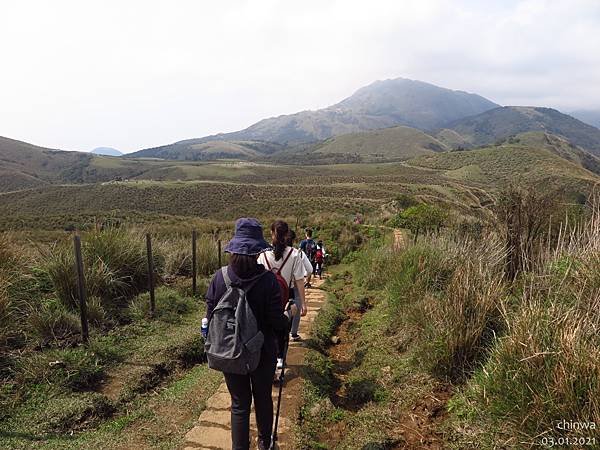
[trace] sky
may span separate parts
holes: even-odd
[[[0,0],[0,135],[52,148],[86,151],[105,145],[126,152],[172,143],[179,140],[242,129],[264,118],[332,105],[375,80],[404,77],[479,94],[503,105],[551,106],[566,112],[577,109],[600,109],[600,0],[338,0],[275,1],[149,0]]]

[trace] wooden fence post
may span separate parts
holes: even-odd
[[[151,316],[154,317],[155,311],[155,303],[154,280],[154,264],[153,260],[152,251],[151,235],[148,233],[146,236],[147,256],[148,260],[148,276],[150,299],[150,304]]]
[[[218,264],[219,268],[222,267],[222,256],[221,245],[221,241],[219,238],[218,243]]]
[[[192,289],[194,298],[197,294],[197,243],[196,245],[197,235],[196,230],[193,230],[192,233]]]
[[[87,305],[83,261],[81,249],[81,240],[80,236],[76,234],[74,237],[74,242],[75,256],[77,275],[77,282],[81,323],[82,337],[83,342],[87,344],[89,340],[89,332],[87,314]]]

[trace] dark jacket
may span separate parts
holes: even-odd
[[[232,282],[241,284],[242,288],[246,289],[251,283],[256,282],[247,293],[247,300],[256,318],[258,327],[265,337],[265,343],[262,350],[265,356],[274,361],[276,354],[276,347],[275,340],[277,334],[282,334],[289,329],[289,321],[283,310],[280,287],[273,273],[265,270],[264,266],[260,265],[260,270],[258,274],[248,279],[242,279],[235,274],[231,267],[228,267],[228,274]],[[214,275],[206,295],[207,307],[207,317],[210,317],[215,306],[226,291],[226,286],[220,269]]]

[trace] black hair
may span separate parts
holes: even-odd
[[[259,266],[257,262],[257,255],[232,254],[229,259],[229,265],[237,276],[243,279],[250,278],[255,275],[259,273]]]
[[[305,232],[307,236],[307,237],[312,238],[312,233],[313,233],[312,229],[308,228],[307,229],[306,227]]]
[[[294,230],[289,230],[286,241],[287,246],[293,246],[293,243],[296,238],[296,234]]]
[[[271,230],[274,235],[272,245],[273,243],[275,259],[277,261],[281,259],[287,246],[287,239],[289,231],[289,228],[287,223],[281,220],[276,220],[271,226]]]

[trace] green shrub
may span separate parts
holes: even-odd
[[[166,322],[174,323],[178,321],[182,315],[187,314],[192,311],[199,301],[189,297],[183,297],[176,291],[167,287],[159,287],[155,292],[155,317]],[[150,317],[150,297],[148,293],[144,293],[139,295],[131,301],[130,306],[132,317],[136,319],[141,319]]]
[[[390,226],[410,229],[415,237],[422,233],[429,233],[433,231],[438,231],[445,223],[447,219],[447,212],[436,206],[423,203],[409,207],[400,213],[390,221]]]

